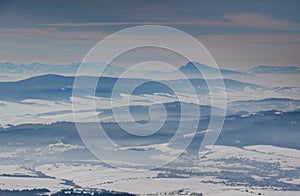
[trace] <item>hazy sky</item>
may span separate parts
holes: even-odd
[[[180,1],[148,1],[144,0],[136,1],[93,1],[89,0],[85,1],[72,0],[68,1],[45,0],[0,0],[0,62],[10,61],[17,63],[25,63],[38,62],[56,64],[62,64],[76,62],[80,62],[85,55],[96,43],[109,34],[128,27],[146,24],[157,24],[171,26],[184,31],[194,36],[205,45],[212,54],[220,67],[243,70],[259,65],[294,65],[299,66],[300,62],[300,1],[283,1],[279,0],[267,1],[260,0],[256,1]]]

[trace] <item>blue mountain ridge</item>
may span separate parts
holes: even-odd
[[[0,82],[0,91],[5,93],[0,93],[0,100],[16,102],[26,99],[39,99],[55,101],[63,100],[64,101],[69,101],[69,99],[72,95],[73,85],[75,77],[73,76],[64,76],[52,74],[48,74],[46,75],[38,76],[15,82]],[[126,78],[121,78],[121,79],[109,77],[102,77],[99,78],[96,90],[96,96],[105,97],[110,97],[115,83],[120,80],[119,84],[122,86],[123,93],[130,93],[129,90],[132,85],[136,83],[144,83],[132,93],[136,95],[159,93],[164,93],[175,94],[172,90],[166,86],[154,81],[144,79]],[[250,87],[254,89],[260,88],[261,89],[266,89],[265,87],[257,85],[234,80],[224,79],[224,83],[226,88],[233,90],[241,91],[246,87]],[[209,92],[206,81],[203,79],[191,79],[190,81],[194,87],[197,93],[207,93]],[[95,77],[89,76],[78,76],[87,84],[86,89],[90,88],[88,84],[95,80]],[[168,84],[181,86],[179,85],[184,80],[173,80],[169,81],[164,81]],[[218,88],[218,80],[211,79],[211,84],[215,84]]]
[[[274,111],[270,111],[258,112],[257,114],[244,117],[236,115],[226,117],[222,131],[216,144],[221,145],[241,147],[255,145],[271,145],[296,149],[300,149],[299,143],[300,135],[299,129],[300,115],[300,111],[284,112],[280,115]],[[11,145],[20,143],[28,148],[35,148],[53,143],[60,139],[63,143],[84,146],[77,131],[74,123],[68,122],[58,122],[46,125],[42,124],[26,124],[4,128],[0,128],[0,147],[6,147],[8,143]],[[178,121],[169,120],[166,124],[160,131],[149,137],[143,137],[132,135],[124,130],[114,122],[101,122],[102,126],[109,137],[120,146],[132,146],[133,143],[137,145],[149,145],[155,143],[162,143],[168,141],[173,135],[178,125]],[[205,134],[197,134],[187,151],[197,151]],[[210,119],[200,119],[199,126],[197,131],[200,132],[206,129]],[[81,153],[86,153],[86,150],[79,150],[79,157]],[[84,123],[88,129],[90,123]]]
[[[210,74],[217,73],[218,71],[222,74],[236,74],[241,75],[244,73],[237,71],[225,69],[219,69],[199,63],[195,62],[188,62],[187,64],[180,67],[179,70],[180,71],[184,73],[199,73],[199,70],[204,72],[205,73],[212,73]]]

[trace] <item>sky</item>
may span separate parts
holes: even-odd
[[[92,0],[81,1],[77,0],[68,1],[64,0],[53,0],[49,1],[41,0],[0,0],[0,62],[29,63],[38,62],[52,64],[68,64],[81,61],[89,50],[102,39],[111,34],[128,27],[151,24],[164,25],[177,28],[197,38],[210,52],[220,67],[238,70],[247,70],[258,65],[299,66],[300,62],[300,1],[296,0],[282,1],[278,0],[268,1],[263,0],[239,1],[232,0],[224,1],[184,1],[170,0],[162,1],[130,0],[126,1],[118,0],[104,1],[100,0],[96,1]]]

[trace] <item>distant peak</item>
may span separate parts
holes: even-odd
[[[261,65],[252,68],[245,73],[248,74],[289,74],[300,73],[300,68],[296,66],[285,66],[267,65]]]

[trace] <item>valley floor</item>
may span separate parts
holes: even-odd
[[[300,195],[300,152],[299,150],[263,145],[240,148],[225,146],[214,146],[212,151],[205,157],[189,166],[179,165],[181,164],[167,166],[163,168],[152,171],[133,171],[110,168],[96,161],[63,161],[59,163],[53,163],[30,166],[28,165],[0,165],[0,189],[4,190],[47,189],[54,193],[64,189],[70,189],[81,190],[91,188],[110,190],[121,192],[125,192],[142,195],[150,194],[155,195],[167,194],[172,195],[180,194],[185,195],[200,193],[204,195]]]

